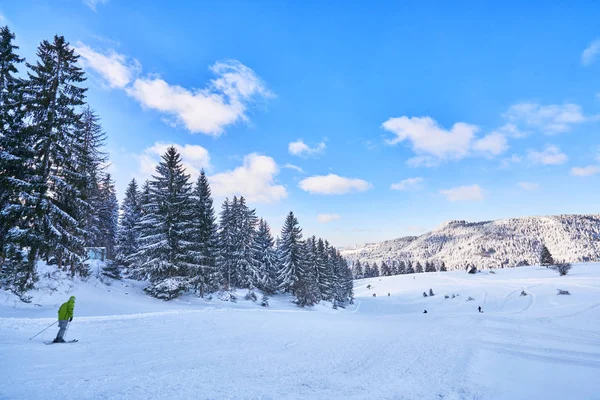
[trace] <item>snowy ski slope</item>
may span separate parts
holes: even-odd
[[[97,282],[79,282],[66,292],[61,286],[53,293],[35,293],[32,305],[24,305],[5,292],[0,292],[0,399],[512,399],[600,399],[600,264],[577,264],[567,277],[559,277],[554,271],[540,267],[527,267],[470,275],[463,272],[432,273],[367,279],[355,282],[356,304],[348,310],[333,310],[323,304],[308,310],[296,308],[285,295],[272,300],[269,310],[242,300],[235,304],[215,300],[207,301],[188,297],[172,302],[162,302],[143,295],[140,285],[132,282],[117,283],[110,287]],[[75,345],[42,345],[56,334],[54,327],[29,342],[28,338],[54,321],[57,307],[73,293],[77,298],[75,319],[66,337],[80,339]],[[558,288],[571,291],[571,296],[556,296]],[[424,298],[421,293],[432,288],[436,296]],[[479,305],[485,313],[476,312]]]

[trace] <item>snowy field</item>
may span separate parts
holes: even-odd
[[[0,399],[463,399],[600,399],[600,264],[578,264],[565,278],[546,268],[530,267],[469,275],[464,272],[432,273],[360,280],[355,283],[356,304],[347,310],[334,310],[324,304],[308,310],[296,308],[287,297],[274,297],[268,310],[243,299],[234,304],[217,300],[207,301],[188,297],[168,303],[146,297],[135,282],[118,282],[108,287],[94,280],[35,295],[31,305],[20,303],[11,295],[0,291]],[[78,344],[44,345],[58,331],[53,327],[30,342],[30,337],[54,321],[57,307],[71,295],[77,296],[74,319],[66,339],[79,338]],[[571,291],[571,296],[557,296],[557,288]],[[422,293],[432,288],[436,296],[424,298]],[[476,312],[479,305],[485,313]]]

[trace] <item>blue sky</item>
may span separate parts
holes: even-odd
[[[192,175],[204,167],[210,176],[218,211],[223,197],[242,193],[277,232],[288,210],[296,212],[305,233],[323,236],[339,247],[420,233],[451,219],[479,220],[563,213],[599,213],[600,178],[600,5],[596,2],[505,2],[494,4],[487,2],[423,2],[207,1],[63,0],[0,1],[0,18],[16,33],[22,56],[33,63],[38,43],[57,34],[64,35],[79,54],[89,77],[88,100],[102,118],[120,197],[130,178],[146,179],[166,145],[177,144]]]

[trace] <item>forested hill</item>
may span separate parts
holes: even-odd
[[[400,261],[416,263],[433,262],[438,270],[444,262],[447,269],[464,269],[468,264],[473,264],[479,268],[497,268],[539,263],[540,248],[545,244],[556,260],[575,262],[600,260],[600,215],[564,215],[516,218],[480,222],[450,221],[423,235],[399,238],[378,243],[370,243],[343,250],[341,254],[353,263],[358,260],[362,263],[391,263]]]

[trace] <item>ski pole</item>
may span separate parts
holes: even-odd
[[[51,327],[57,323],[59,322],[57,321],[55,322],[47,327],[47,328],[44,329],[29,339],[30,340],[34,338],[43,332]]]

